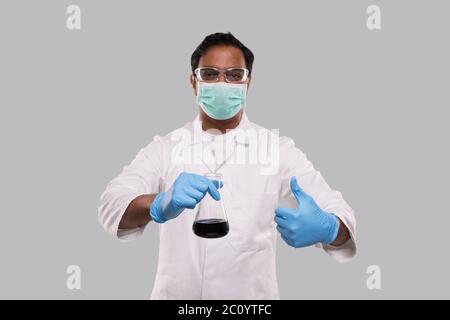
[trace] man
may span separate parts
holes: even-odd
[[[163,137],[156,136],[117,177],[110,182],[101,197],[99,220],[106,230],[121,240],[132,240],[141,234],[150,221],[159,225],[160,237],[159,258],[152,299],[279,299],[275,262],[275,254],[277,231],[288,245],[298,248],[314,245],[322,248],[339,262],[350,260],[356,254],[354,214],[340,193],[330,188],[321,175],[289,137],[279,137],[269,153],[273,165],[271,170],[263,171],[266,164],[236,159],[236,149],[243,150],[246,156],[252,156],[254,139],[229,139],[237,132],[270,132],[250,122],[244,112],[254,57],[251,51],[230,33],[216,33],[207,36],[191,56],[192,75],[190,79],[199,109],[197,118],[183,127]],[[230,232],[223,237],[212,239],[199,237],[191,230],[200,203],[204,197],[210,197],[216,201],[223,201]],[[223,178],[222,182],[206,177],[206,172],[219,173]],[[256,142],[258,148],[264,151],[265,141],[273,141],[274,134],[269,134],[271,138]],[[227,142],[233,146],[226,150],[220,162],[216,159]],[[197,146],[205,147],[199,152],[193,152]],[[182,161],[174,155],[181,153],[187,155],[181,157]],[[284,201],[289,206],[281,206],[279,202]],[[205,153],[211,157],[204,160]]]

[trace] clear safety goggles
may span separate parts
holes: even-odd
[[[242,83],[246,81],[249,74],[249,70],[245,68],[236,68],[220,69],[212,67],[200,67],[196,69],[195,68],[194,73],[197,79],[197,80],[207,82],[218,82],[220,79],[220,75],[223,74],[226,82],[231,83]]]

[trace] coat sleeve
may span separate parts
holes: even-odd
[[[333,213],[342,221],[349,230],[351,239],[342,245],[338,246],[316,244],[317,247],[322,248],[331,256],[339,262],[345,262],[351,260],[356,254],[356,222],[353,210],[343,198],[341,192],[331,189],[319,171],[315,169],[313,165],[302,151],[296,147],[293,140],[285,137],[280,137],[281,159],[286,159],[281,164],[280,170],[281,186],[282,184],[280,198],[291,206],[297,205],[294,197],[290,189],[290,178],[295,175],[301,188],[311,196],[312,196],[320,208],[326,212]]]
[[[100,204],[98,208],[98,214],[99,222],[108,233],[122,241],[130,241],[138,237],[143,233],[145,226],[132,229],[123,230],[118,227],[122,217],[129,204],[137,197],[144,194],[154,194],[160,191],[162,173],[162,155],[163,151],[161,138],[157,135],[150,144],[141,149],[129,165],[124,166],[120,174],[108,183],[100,198]]]

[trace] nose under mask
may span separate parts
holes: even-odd
[[[213,83],[199,82],[197,84],[197,102],[206,114],[212,118],[218,120],[224,120],[229,119],[236,115],[240,110],[241,108],[245,107],[247,90],[247,83],[239,84],[234,84],[222,82]]]

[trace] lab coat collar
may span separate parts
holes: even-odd
[[[223,134],[213,134],[203,131],[201,123],[199,113],[195,118],[190,124],[192,130],[195,137],[194,141],[207,141],[212,142],[210,141],[220,142],[225,140],[228,136],[233,135],[236,131],[234,130],[245,130],[249,128],[252,123],[249,121],[245,111],[244,110],[242,115],[241,120],[236,128],[229,130]]]

